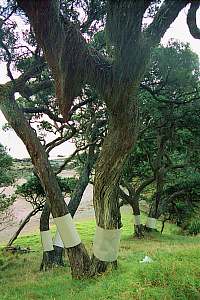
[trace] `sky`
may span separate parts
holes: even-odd
[[[190,34],[186,23],[186,19],[187,7],[181,11],[181,12],[177,18],[174,23],[172,23],[170,27],[167,31],[162,40],[162,44],[166,45],[171,38],[179,40],[186,43],[189,43],[192,50],[197,53],[200,58],[200,40],[195,40]],[[29,157],[28,153],[22,141],[18,138],[13,130],[11,130],[4,132],[1,128],[6,122],[6,121],[2,113],[0,111],[0,143],[7,147],[7,149],[10,155],[16,158],[24,158]],[[59,155],[68,156],[73,152],[75,148],[73,144],[69,142],[67,142],[53,150],[50,155],[50,158],[55,158]],[[7,81],[6,72],[6,68],[4,64],[0,64],[0,83],[4,83]],[[200,27],[200,11],[198,11],[198,16],[197,20],[199,20],[198,26]],[[49,141],[54,137],[48,136]]]

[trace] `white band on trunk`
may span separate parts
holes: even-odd
[[[146,227],[153,229],[155,229],[156,225],[156,220],[157,219],[153,218],[148,217],[146,223]]]
[[[40,231],[41,241],[43,249],[43,251],[50,251],[54,250],[52,238],[50,230],[46,231]]]
[[[56,234],[54,240],[54,244],[53,242],[54,245],[59,247],[64,248],[64,245],[60,235],[57,229]]]
[[[119,248],[120,242],[120,229],[111,229],[113,230],[106,229],[96,226],[96,231],[94,236],[93,251],[94,254],[99,260],[104,261],[111,262],[116,260],[118,255]]]
[[[134,224],[137,225],[141,225],[141,220],[140,215],[134,215]]]
[[[81,240],[73,222],[72,218],[70,214],[68,214],[63,216],[55,218],[54,217],[54,221],[57,227],[57,229],[59,233],[65,247],[66,248],[68,248],[76,246],[81,243]]]

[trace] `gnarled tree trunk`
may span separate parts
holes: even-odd
[[[125,116],[123,114],[116,116],[112,115],[110,116],[108,133],[104,141],[100,155],[96,165],[94,187],[94,197],[93,199],[97,226],[103,229],[110,230],[122,228],[119,204],[119,184],[124,163],[135,142],[137,133],[137,103],[136,101],[130,113]],[[96,272],[100,272],[105,271],[109,263],[105,260],[103,261],[97,257],[93,256],[93,266]],[[130,115],[130,122],[127,122],[127,115]],[[115,266],[116,262],[114,262]]]

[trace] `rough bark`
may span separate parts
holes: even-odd
[[[66,250],[69,258],[71,269],[72,277],[75,278],[79,279],[89,277],[94,274],[91,274],[91,261],[86,249],[83,243],[81,243],[79,247],[67,248]],[[80,272],[81,269],[81,274]]]
[[[137,197],[131,197],[132,199],[131,198],[132,202],[131,200],[132,205],[131,206],[133,211],[133,215],[136,216],[140,215],[139,201],[139,197],[135,196]],[[141,224],[135,225],[134,223],[134,235],[135,237],[140,239],[141,238],[144,236],[143,233],[143,225]]]
[[[162,198],[163,189],[164,185],[164,168],[161,167],[157,172],[156,179],[156,191],[155,198],[152,203],[148,216],[152,218],[158,219],[159,215],[160,215],[159,210],[159,206],[161,202]]]
[[[145,64],[140,62],[145,59],[144,54],[157,44],[168,28],[178,15],[178,14],[187,4],[190,0],[174,1],[165,1],[159,10],[150,26],[142,33],[142,23],[143,15],[145,11],[151,3],[151,1],[108,1],[107,10],[107,22],[106,26],[110,44],[110,46],[114,46],[115,58],[112,63],[105,58],[97,51],[88,46],[79,29],[70,21],[61,17],[59,4],[59,0],[48,0],[42,1],[34,0],[30,1],[22,0],[18,0],[17,3],[26,13],[35,32],[37,39],[45,54],[47,60],[53,72],[56,84],[56,92],[61,111],[66,119],[74,97],[78,95],[84,83],[88,83],[95,87],[102,96],[107,99],[107,106],[109,104],[111,85],[115,82],[115,90],[117,95],[119,82],[123,82],[126,89],[135,89],[133,82],[138,77],[140,79],[144,71]]]
[[[3,93],[1,89],[0,100],[0,106],[3,113],[5,117],[14,130],[24,143],[31,157],[33,163],[36,169],[47,197],[47,202],[54,218],[63,216],[69,213],[68,209],[63,197],[54,173],[49,163],[47,155],[36,134],[31,128],[25,118],[22,112],[17,105],[13,97],[10,93],[10,89],[12,86],[8,85],[4,87]],[[72,273],[78,275],[76,276],[80,278],[85,275],[90,259],[86,252],[82,251],[83,247],[81,243],[75,247],[67,249],[68,251]],[[71,260],[72,256],[83,263],[79,265],[79,270],[73,270],[78,267],[74,263],[75,259]],[[83,264],[85,260],[86,264]]]
[[[140,215],[139,198],[140,194],[141,193],[137,194],[136,193],[131,186],[130,184],[129,187],[129,195],[125,193],[125,192],[120,189],[120,198],[124,199],[121,201],[120,206],[123,206],[125,201],[125,204],[129,204],[131,207],[133,211],[133,215],[136,216]],[[134,237],[138,238],[142,238],[143,236],[143,225],[141,224],[135,225],[134,223]]]
[[[147,28],[144,32],[147,39],[149,45],[147,46],[154,46],[159,43],[166,31],[177,17],[180,12],[190,1],[191,0],[180,0],[182,1],[173,0],[167,1],[169,0],[165,0],[156,14],[153,20],[153,21]]]

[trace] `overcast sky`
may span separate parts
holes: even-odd
[[[175,21],[170,27],[162,40],[163,44],[167,44],[168,40],[172,38],[177,39],[181,41],[190,43],[191,49],[195,52],[200,56],[200,40],[196,40],[192,38],[187,27],[186,20],[186,16],[187,8],[185,8],[179,15]],[[21,158],[28,157],[27,151],[25,147],[21,141],[16,135],[13,130],[8,131],[4,132],[1,128],[6,121],[1,112],[0,113],[0,143],[4,145],[8,148],[10,155],[17,158]],[[68,156],[74,149],[73,143],[64,143],[63,145],[58,147],[51,152],[51,157],[54,158],[59,154],[61,155]],[[0,64],[0,83],[5,83],[7,80],[6,73],[6,69],[4,64]],[[198,13],[199,26],[200,28],[200,10]],[[53,137],[49,137],[50,140]]]

